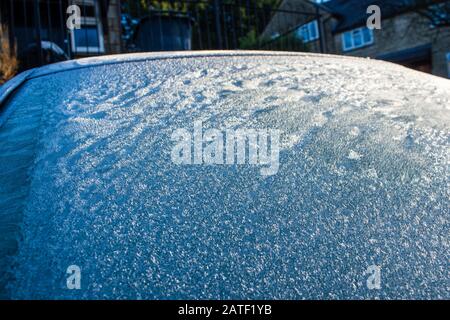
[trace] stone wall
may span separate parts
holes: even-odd
[[[448,64],[446,54],[450,52],[450,28],[444,28],[434,29],[430,27],[430,21],[415,13],[409,13],[382,20],[382,30],[374,30],[374,43],[370,46],[344,52],[342,48],[341,33],[335,34],[332,31],[338,21],[325,11],[321,10],[324,23],[323,24],[322,34],[325,53],[349,55],[374,58],[378,56],[412,48],[423,45],[430,44],[432,48],[432,73],[440,76],[449,77]],[[315,17],[306,15],[279,12],[275,14],[263,33],[263,37],[269,38],[275,34],[282,34],[295,27],[306,23],[315,19]],[[303,0],[284,0],[278,9],[292,11],[302,11],[315,13],[315,8],[312,4],[308,3]],[[307,44],[308,51],[315,52],[320,52],[319,40]]]
[[[410,13],[383,20],[382,21],[380,30],[374,30],[374,43],[369,46],[346,52],[342,51],[342,38],[340,33],[334,36],[336,52],[338,54],[366,57],[376,57],[380,55],[416,47],[422,45],[431,44],[432,50],[432,73],[441,76],[448,77],[446,53],[450,52],[450,28],[443,28],[435,29],[431,28],[429,20],[415,13]]]
[[[270,38],[274,35],[277,34],[281,35],[294,29],[295,28],[312,21],[316,19],[316,7],[307,1],[303,0],[284,0],[278,9],[287,11],[291,11],[294,13],[284,12],[280,12],[276,13],[267,26],[262,35],[263,38]],[[329,23],[323,25],[322,36],[324,40],[324,52],[332,52],[334,45],[333,37],[331,33],[331,24]],[[320,43],[318,40],[309,42],[306,45],[308,51],[315,52],[320,52]],[[320,12],[323,16],[324,20],[329,18],[329,14],[321,9]],[[303,12],[306,14],[299,13],[297,12]]]

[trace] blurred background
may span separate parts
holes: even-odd
[[[448,78],[450,77],[450,0],[239,0],[0,0],[0,84],[22,71],[47,64],[65,60],[98,55],[137,52],[194,50],[235,50],[244,49],[311,52],[368,57],[390,61],[425,72]],[[381,10],[381,29],[367,29],[367,20],[371,14],[366,11],[370,5],[377,5]],[[67,10],[70,5],[77,5],[80,10],[79,28],[68,28],[67,23],[73,19],[73,13]]]

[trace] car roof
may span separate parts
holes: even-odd
[[[54,63],[40,67],[27,70],[17,75],[0,87],[0,110],[2,105],[14,90],[15,90],[26,81],[34,78],[71,70],[113,64],[136,62],[152,60],[168,59],[187,58],[216,57],[256,56],[296,56],[300,57],[313,56],[319,58],[324,58],[329,57],[347,59],[362,59],[358,57],[343,56],[324,54],[297,52],[251,51],[253,50],[235,50],[233,51],[185,51],[163,52],[151,52],[108,55],[83,58]]]
[[[364,271],[373,264],[383,267],[383,288],[377,296],[383,298],[435,298],[448,296],[440,280],[447,280],[448,255],[444,254],[448,241],[448,182],[450,81],[390,64],[369,60],[307,54],[238,53],[234,54],[167,54],[168,61],[146,55],[118,56],[120,63],[111,57],[106,58],[113,67],[101,60],[72,68],[55,65],[36,70],[7,103],[12,114],[0,129],[0,190],[5,190],[0,199],[0,212],[23,219],[20,248],[15,257],[14,283],[9,283],[14,298],[73,298],[77,293],[57,285],[68,265],[77,264],[82,268],[86,286],[80,293],[86,298],[124,297],[165,298],[370,298],[375,294],[367,289]],[[264,166],[242,165],[180,165],[171,160],[174,144],[172,134],[183,128],[190,135],[199,120],[205,129],[281,130],[279,172],[270,176],[261,175]]]
[[[143,62],[153,60],[190,58],[219,57],[237,57],[260,56],[270,56],[277,57],[289,56],[302,58],[303,57],[313,57],[319,59],[338,59],[360,61],[364,60],[376,63],[385,64],[387,68],[403,68],[405,72],[411,72],[415,73],[416,71],[391,62],[359,57],[328,54],[323,54],[304,52],[286,52],[266,51],[260,50],[256,51],[252,50],[205,50],[203,51],[184,51],[162,52],[152,52],[134,53],[110,55],[97,56],[71,60],[50,64],[24,71],[0,86],[0,128],[6,120],[10,111],[4,108],[6,102],[26,81],[40,77],[68,71],[72,70],[124,63]],[[426,77],[433,77],[436,82],[438,77],[420,72],[420,75]],[[446,80],[439,77],[439,80]]]

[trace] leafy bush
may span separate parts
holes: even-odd
[[[0,84],[1,84],[12,78],[17,72],[19,64],[17,57],[16,47],[14,44],[11,48],[10,42],[8,38],[8,29],[0,24]]]

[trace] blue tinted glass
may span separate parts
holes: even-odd
[[[344,32],[344,48],[347,49],[351,48],[352,46],[352,39],[351,34],[350,32],[346,32],[345,34]]]
[[[363,44],[362,39],[362,35],[360,30],[358,29],[359,30],[354,30],[352,36],[353,34],[353,38],[354,46],[357,47],[361,46]]]
[[[367,28],[362,29],[363,31],[363,42],[366,43],[370,43],[372,40],[372,33],[373,31]]]
[[[84,26],[80,29],[76,29],[74,30],[76,47],[99,47],[99,42],[97,26]]]
[[[306,40],[308,40],[308,33],[306,27],[305,29],[305,25],[302,26],[297,29],[297,33],[298,37],[305,41]]]
[[[317,27],[316,21],[314,21],[309,24],[309,29],[311,40],[316,39],[317,39],[318,36]]]

